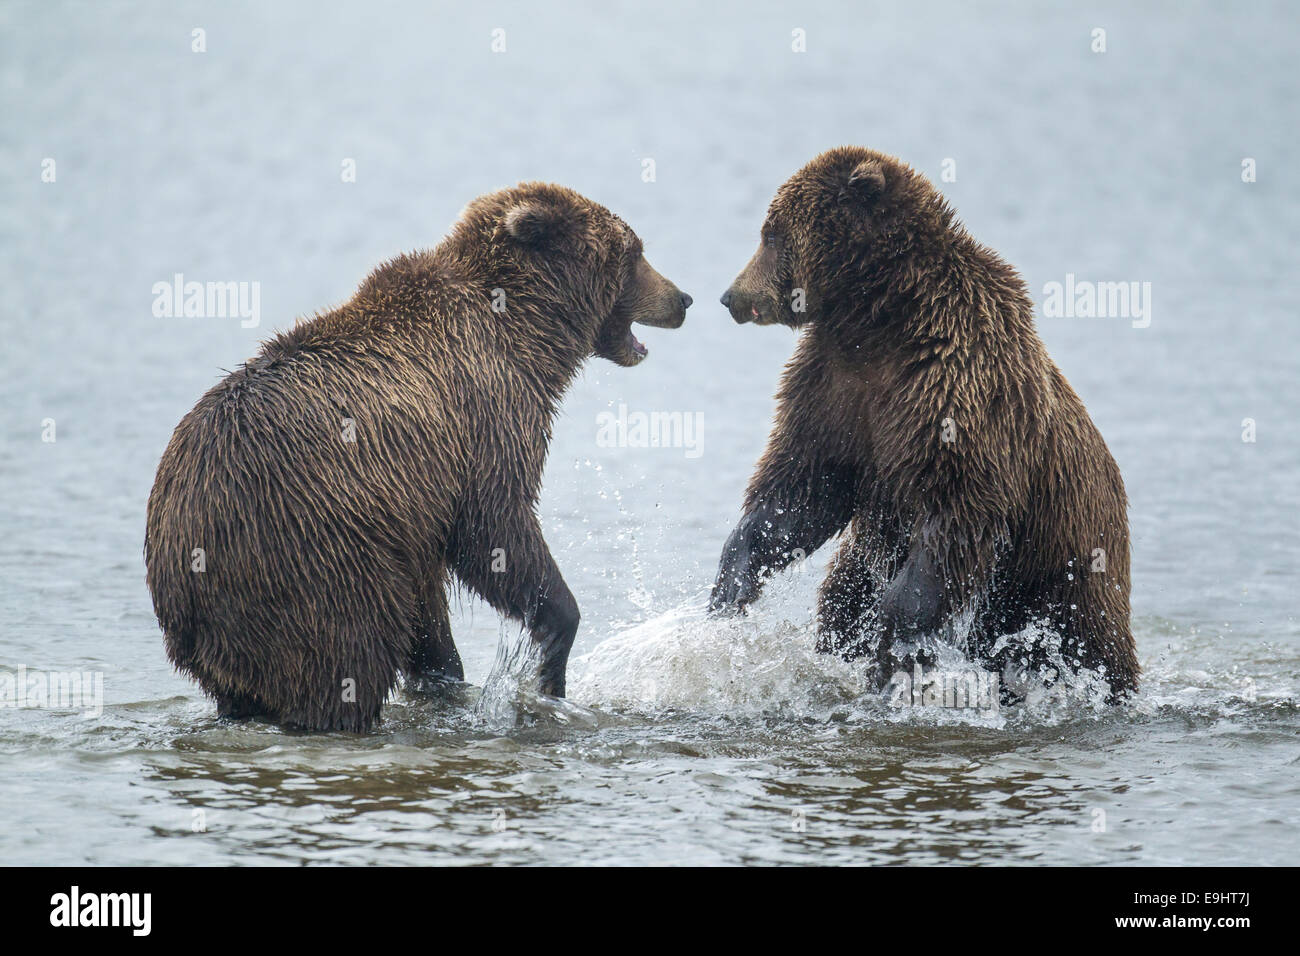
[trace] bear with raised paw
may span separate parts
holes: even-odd
[[[567,658],[579,623],[579,609],[544,541],[536,507],[552,423],[562,396],[585,359],[596,355],[625,366],[637,365],[648,354],[630,326],[679,327],[692,300],[647,264],[638,236],[610,211],[559,185],[525,184],[474,200],[445,240],[432,250],[403,255],[378,268],[347,303],[275,337],[252,359],[206,393],[177,426],[160,464],[148,505],[145,551],[148,583],[171,661],[213,697],[225,717],[263,716],[283,724],[313,730],[367,730],[402,672],[410,678],[464,678],[449,626],[447,589],[452,576],[503,614],[524,623],[541,652],[541,692],[563,697]]]
[[[1026,665],[1050,678],[1055,661],[1101,673],[1113,699],[1137,686],[1139,670],[1130,629],[1127,501],[1120,471],[1078,396],[1048,355],[1033,325],[1033,304],[1017,271],[965,231],[944,199],[926,178],[896,159],[868,149],[843,146],[816,157],[779,189],[768,211],[757,252],[721,299],[737,323],[782,324],[804,330],[780,384],[776,424],[746,492],[743,517],[725,544],[710,602],[715,611],[742,609],[758,597],[764,578],[843,533],[818,601],[818,649],[851,658],[868,657],[882,688],[900,663],[897,651],[959,619],[971,621],[967,651],[997,668]],[[1050,657],[1048,640],[1024,645],[1008,639],[1035,623],[1061,636],[1059,654]]]

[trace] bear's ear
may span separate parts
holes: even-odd
[[[534,201],[515,205],[507,211],[504,221],[506,232],[515,239],[527,245],[540,245],[565,239],[574,231],[575,225],[573,213],[551,205]]]
[[[849,175],[841,194],[844,199],[852,196],[870,199],[878,197],[885,191],[886,181],[883,166],[878,159],[868,158],[856,165]]]

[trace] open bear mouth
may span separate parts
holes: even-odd
[[[626,341],[627,346],[638,358],[638,360],[642,360],[648,356],[648,349],[635,335],[629,326],[627,334]]]
[[[605,355],[618,364],[630,367],[640,364],[649,355],[647,346],[638,339],[629,325],[614,350],[614,354]]]
[[[597,341],[594,351],[596,355],[626,367],[635,366],[648,357],[649,351],[645,344],[640,341],[632,331],[631,322],[615,320],[607,323],[602,329]]]

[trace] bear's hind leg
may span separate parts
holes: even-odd
[[[429,588],[421,609],[420,622],[406,671],[409,679],[418,685],[436,684],[451,681],[464,681],[463,665],[451,633],[445,581],[439,577]]]
[[[218,716],[223,719],[241,721],[257,717],[268,717],[272,716],[264,705],[251,695],[240,693],[221,693],[215,695],[218,711]]]

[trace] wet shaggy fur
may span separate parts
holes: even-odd
[[[447,587],[452,576],[505,615],[523,622],[542,649],[541,690],[563,696],[568,652],[578,625],[578,608],[546,546],[535,510],[554,413],[573,375],[593,353],[628,366],[645,357],[630,323],[680,326],[689,299],[645,263],[637,236],[609,211],[562,187],[528,184],[475,200],[436,249],[400,256],[375,271],[346,305],[302,323],[265,344],[258,355],[206,393],[177,427],[162,459],[149,500],[145,549],[147,577],[170,660],[215,699],[223,716],[261,715],[298,728],[364,731],[374,723],[398,676],[464,678],[448,622]]]
[[[1061,656],[1072,665],[1104,670],[1113,695],[1136,688],[1139,670],[1129,624],[1129,543],[1124,486],[1118,468],[1076,393],[1047,354],[1034,328],[1031,300],[1016,270],[966,232],[942,197],[925,178],[891,156],[848,146],[821,154],[780,188],[767,214],[759,250],[722,299],[737,322],[780,323],[805,329],[781,382],[776,424],[746,493],[743,517],[724,548],[711,606],[740,609],[758,596],[763,577],[844,532],[819,598],[819,648],[851,658],[871,654],[882,686],[898,663],[893,644],[936,631],[964,611],[973,617],[969,652],[1000,667],[1008,662],[1048,666],[1047,647],[997,647],[999,639],[1042,621],[1063,637]]]

